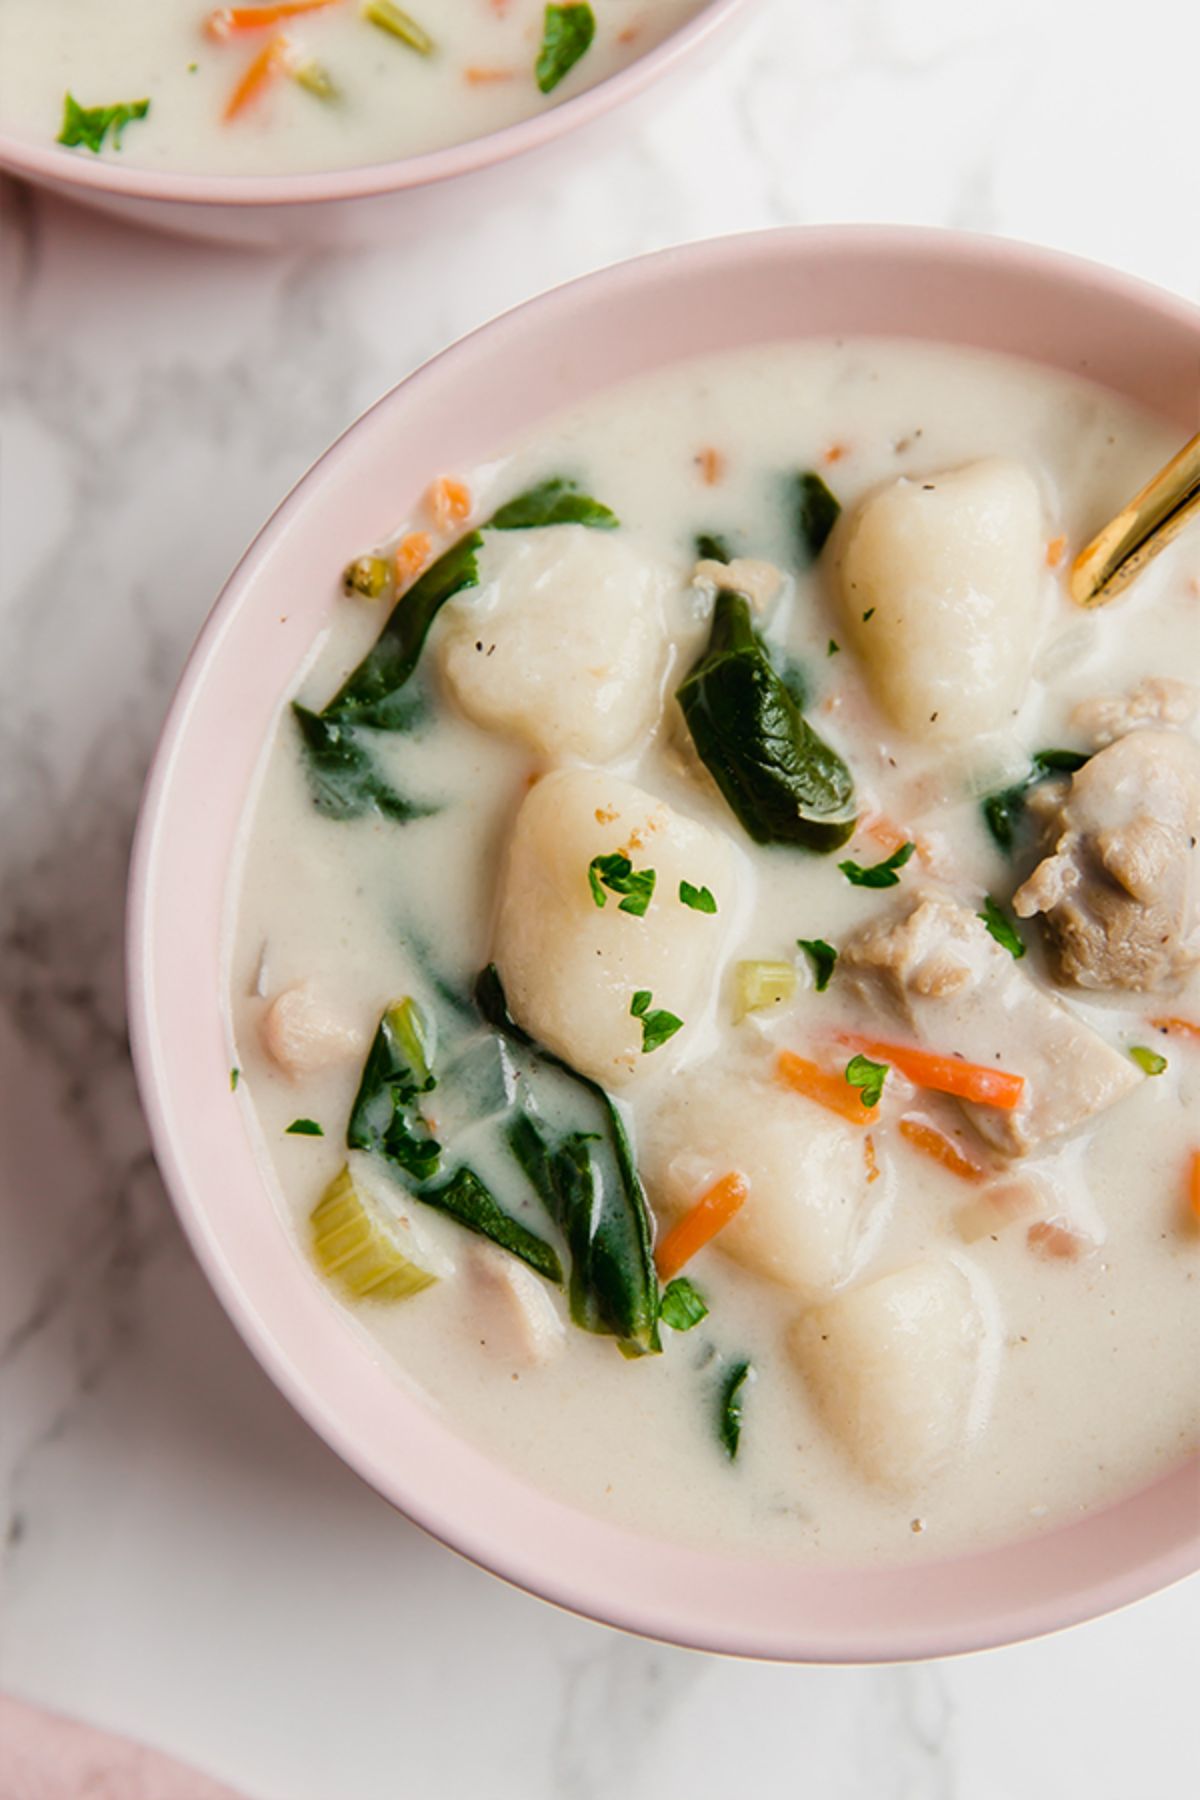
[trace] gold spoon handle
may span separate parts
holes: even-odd
[[[1196,435],[1077,556],[1070,572],[1070,593],[1079,606],[1092,607],[1106,603],[1122,592],[1146,564],[1171,542],[1190,521],[1200,518],[1200,434]]]

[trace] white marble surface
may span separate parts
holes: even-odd
[[[438,240],[339,259],[276,259],[143,237],[8,186],[2,215],[3,463],[0,527],[0,1547],[0,1686],[150,1739],[265,1800],[627,1800],[808,1795],[840,1800],[1112,1800],[1198,1791],[1200,1758],[1193,1672],[1200,1624],[1200,1582],[1060,1639],[966,1662],[908,1670],[817,1672],[738,1666],[625,1639],[513,1593],[426,1540],[358,1484],[289,1412],[232,1333],[180,1239],[150,1158],[125,1054],[119,940],[126,855],[139,786],[172,683],[221,580],[255,528],[308,463],[361,407],[445,342],[507,305],[584,269],[665,243],[759,225],[844,218],[948,223],[1049,242],[1108,260],[1200,300],[1200,161],[1193,152],[1200,9],[1188,0],[801,0],[766,0],[761,24],[714,72],[584,173],[522,193],[465,242],[449,211]]]

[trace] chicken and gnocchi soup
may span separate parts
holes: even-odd
[[[413,0],[411,11],[388,0],[305,0],[227,7],[131,0],[82,7],[64,0],[0,0],[0,124],[38,139],[150,168],[216,174],[291,173],[394,160],[477,138],[527,118],[602,81],[649,51],[700,10],[705,0],[458,0]]]
[[[1188,1456],[1200,1436],[1200,738],[1200,540],[1183,538],[1112,605],[1082,613],[1065,590],[1071,556],[1173,448],[1167,428],[1087,382],[967,350],[865,342],[785,344],[675,368],[597,399],[485,467],[444,473],[377,544],[329,546],[329,623],[281,716],[246,823],[230,954],[234,1081],[309,1273],[413,1389],[484,1449],[567,1501],[650,1532],[777,1558],[913,1557],[1026,1533],[1100,1506]]]

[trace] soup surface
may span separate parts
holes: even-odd
[[[1184,537],[1114,603],[1083,613],[1065,591],[1070,556],[1173,449],[1171,432],[1105,391],[1033,366],[946,347],[855,341],[786,345],[678,367],[600,398],[488,465],[439,479],[386,546],[329,544],[330,619],[265,755],[231,904],[229,986],[235,1086],[300,1257],[401,1380],[494,1456],[571,1503],[659,1535],[777,1558],[898,1559],[1022,1535],[1098,1507],[1191,1454],[1200,1428],[1196,1102],[1200,1094],[1199,746],[1200,543]]]
[[[80,5],[66,0],[0,0],[0,127],[144,167],[197,173],[258,174],[312,171],[404,158],[482,136],[546,109],[602,81],[651,49],[700,10],[704,0],[575,0],[547,7],[542,0],[443,0],[402,9],[387,0],[299,0],[296,4],[222,8],[190,3],[122,0]]]

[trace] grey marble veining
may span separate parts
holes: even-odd
[[[960,1664],[880,1671],[790,1670],[729,1663],[613,1635],[505,1588],[428,1540],[362,1487],[290,1412],[235,1337],[185,1248],[154,1169],[128,1066],[122,988],[123,887],[137,798],[157,730],[188,648],[229,568],[288,487],[365,404],[444,344],[505,307],[588,268],[692,236],[832,218],[902,220],[1003,232],[1094,254],[1200,299],[1200,162],[1181,154],[1200,60],[1200,15],[1190,0],[1144,0],[1131,33],[1121,9],[1077,0],[764,0],[762,21],[716,67],[563,181],[541,173],[468,230],[448,211],[423,240],[346,257],[264,256],[155,239],[0,183],[0,1683],[192,1758],[259,1800],[708,1800],[749,1791],[764,1800],[1103,1800],[1194,1791],[1200,1781],[1192,1676],[1200,1603],[1195,1584],[1064,1638]]]

